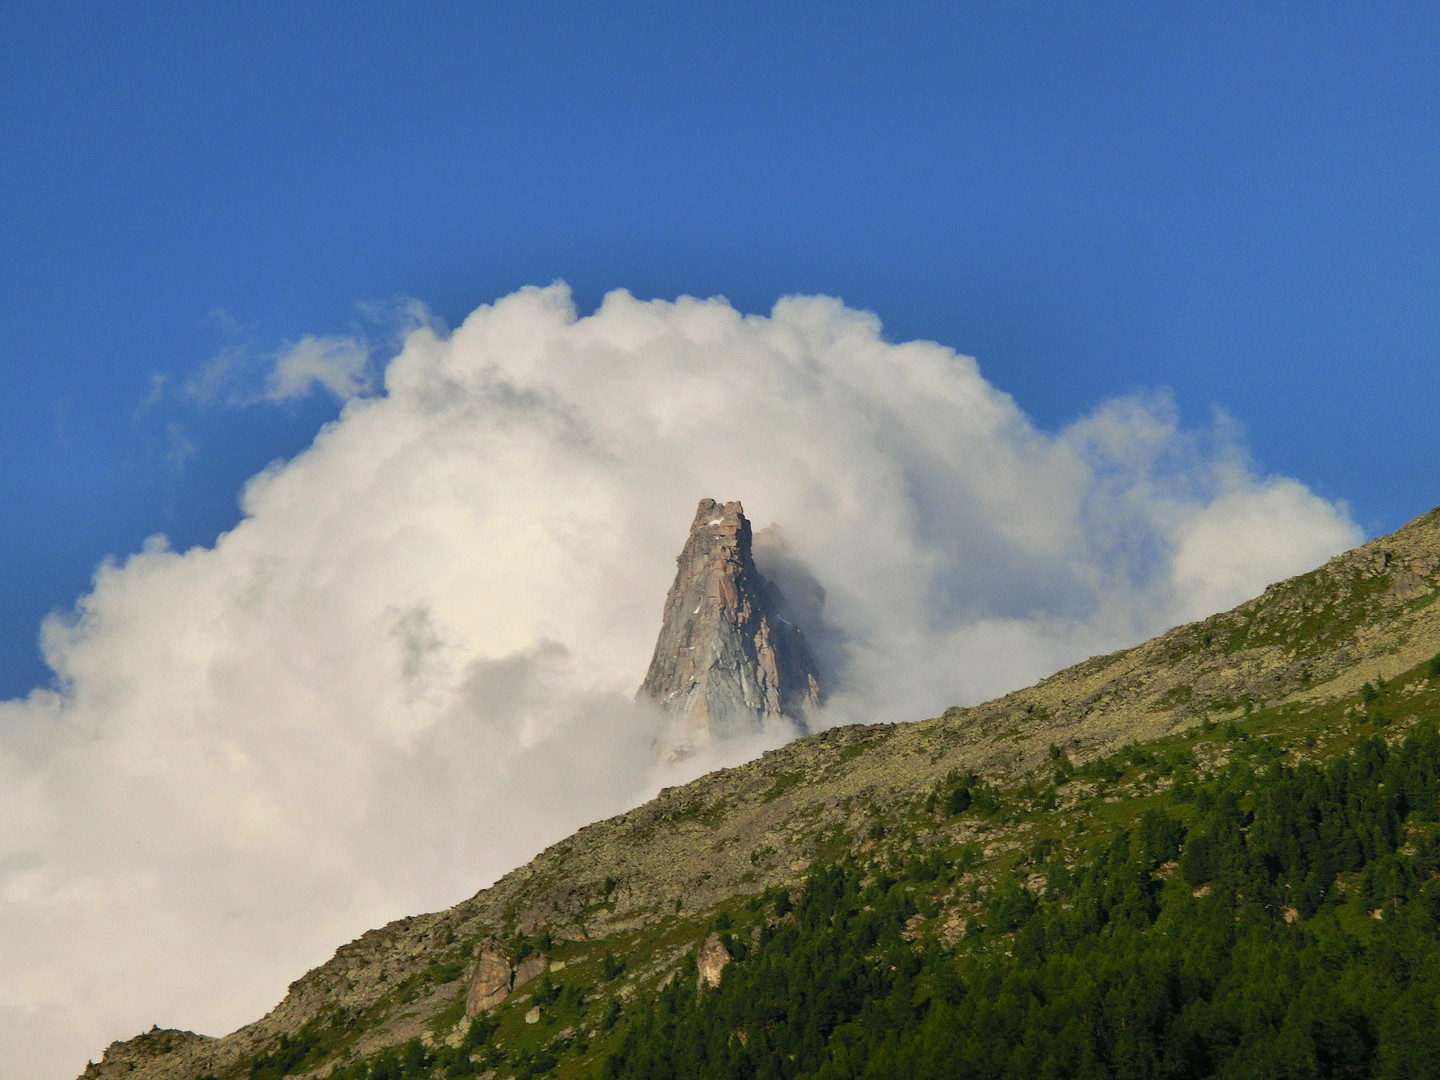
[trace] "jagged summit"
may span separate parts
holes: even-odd
[[[709,498],[701,500],[678,562],[677,575],[665,602],[663,622],[649,670],[637,696],[655,701],[674,721],[666,750],[679,753],[707,743],[754,732],[783,717],[804,728],[806,717],[820,702],[821,690],[812,656],[777,587],[757,571],[752,554],[752,530],[739,501],[721,504]]]

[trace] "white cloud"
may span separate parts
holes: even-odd
[[[272,353],[258,353],[244,344],[230,345],[206,361],[184,382],[184,395],[203,406],[218,403],[228,408],[242,408],[265,402],[276,404],[299,400],[322,388],[343,404],[373,391],[375,384],[370,343],[364,337],[343,335],[307,336]],[[361,313],[387,333],[412,330],[423,322],[413,303],[406,305],[363,305]],[[137,417],[157,401],[165,388],[158,382],[137,413]]]
[[[368,346],[354,338],[343,336],[316,337],[307,335],[278,355],[267,380],[264,398],[274,402],[290,400],[306,396],[317,384],[343,402],[368,392],[372,385],[369,369],[370,356]]]
[[[0,707],[0,1076],[68,1077],[108,1042],[160,1023],[219,1033],[261,1014],[299,973],[355,934],[400,914],[451,904],[584,822],[627,807],[667,780],[649,762],[658,720],[630,700],[647,664],[682,536],[700,496],[742,499],[755,524],[782,523],[793,574],[812,573],[827,593],[809,628],[842,681],[828,720],[917,718],[1029,682],[1067,663],[1231,604],[1362,539],[1344,511],[1291,480],[1258,475],[1231,423],[1184,431],[1165,397],[1118,400],[1058,433],[1042,432],[966,358],[931,343],[885,344],[876,318],[824,298],[784,298],[769,317],[743,317],[722,301],[643,302],[617,291],[591,317],[577,318],[564,286],[524,290],[477,311],[450,336],[421,325],[384,372],[383,389],[368,396],[363,343],[308,337],[279,361],[266,393],[284,399],[319,384],[349,403],[305,453],[254,478],[243,493],[244,521],[212,547],[175,553],[159,538],[123,562],[103,565],[72,619],[47,622],[43,648],[61,686]]]
[[[251,403],[256,399],[254,394],[242,392],[239,388],[247,379],[254,363],[245,347],[240,345],[230,345],[211,357],[186,379],[182,390],[187,397],[203,405],[221,401],[230,408]],[[163,394],[163,382],[157,387],[152,386],[152,393],[156,388]]]
[[[171,422],[166,425],[167,448],[165,460],[172,473],[178,474],[183,471],[187,463],[198,451],[196,444],[188,436],[181,425],[175,422]]]
[[[152,373],[149,377],[149,389],[144,397],[132,413],[131,419],[132,423],[139,423],[149,411],[159,404],[164,398],[169,378],[163,373]]]

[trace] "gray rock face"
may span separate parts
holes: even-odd
[[[513,991],[545,970],[548,962],[544,956],[532,954],[517,963],[512,960],[509,953],[497,944],[487,944],[482,949],[477,967],[467,994],[466,1016],[472,1019],[502,1003]]]
[[[648,673],[636,697],[651,699],[672,718],[672,731],[663,749],[675,756],[716,741],[759,732],[768,724],[784,717],[804,731],[806,717],[821,703],[821,688],[812,656],[777,587],[760,575],[753,560],[751,527],[739,502],[720,504],[706,498],[700,502],[665,604],[663,622]]]
[[[473,1018],[503,1002],[511,991],[513,979],[513,969],[508,955],[496,947],[488,946],[483,949],[478,966],[467,995],[466,1017]]]
[[[516,964],[512,984],[513,988],[518,988],[545,971],[548,966],[548,960],[544,955],[533,954]]]

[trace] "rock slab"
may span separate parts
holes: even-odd
[[[479,960],[467,994],[465,1015],[472,1019],[502,1003],[512,991],[544,971],[548,963],[545,956],[532,954],[516,962],[504,948],[488,943],[481,950]]]
[[[473,1019],[504,1001],[512,989],[513,969],[508,955],[496,948],[487,947],[482,950],[478,965],[467,996],[466,1016]]]

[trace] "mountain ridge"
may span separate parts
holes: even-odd
[[[693,943],[693,916],[745,894],[796,887],[813,859],[838,836],[863,837],[878,808],[910,803],[958,771],[977,773],[990,783],[1017,782],[1046,770],[1058,754],[1081,764],[1132,743],[1163,739],[1194,728],[1288,706],[1336,707],[1376,681],[1386,683],[1440,651],[1440,610],[1434,607],[1440,563],[1440,511],[1430,511],[1393,533],[1338,556],[1316,570],[1279,583],[1231,610],[1171,630],[1134,647],[1080,662],[1033,685],[984,703],[912,723],[836,728],[805,737],[743,765],[664,791],[644,807],[586,826],[471,898],[445,911],[398,920],[341,947],[331,960],[301,977],[274,1011],[222,1039],[156,1031],[111,1047],[85,1077],[180,1078],[235,1075],[280,1038],[328,1017],[362,1030],[345,1048],[360,1057],[430,1032],[443,1039],[434,1019],[461,997],[485,944],[542,934],[556,954],[605,941],[612,948],[650,932],[655,960],[635,979],[662,978]],[[951,831],[962,838],[972,826],[961,821]]]

